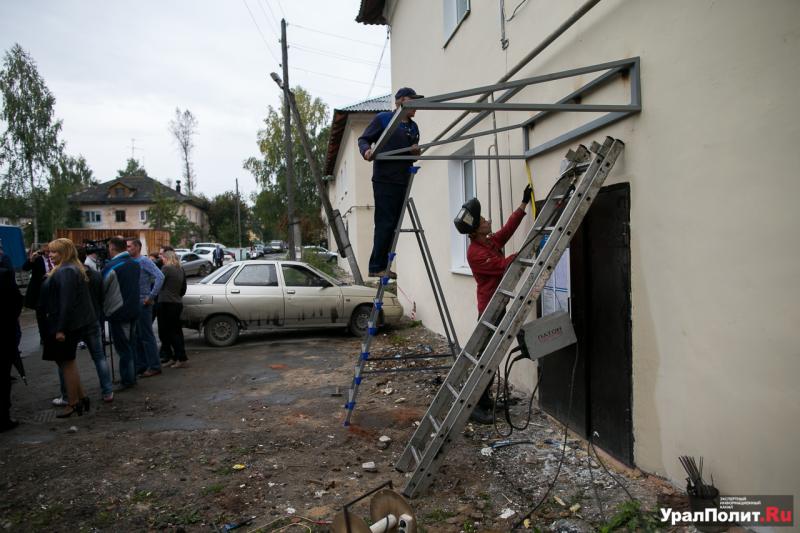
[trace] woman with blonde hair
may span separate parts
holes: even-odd
[[[86,334],[89,328],[96,327],[95,314],[89,290],[88,278],[79,260],[77,250],[70,239],[59,238],[49,243],[50,255],[54,265],[42,286],[39,301],[39,306],[43,313],[45,329],[43,359],[56,362],[63,373],[67,391],[68,405],[58,418],[66,418],[75,413],[80,415],[89,410],[89,399],[84,392],[75,358],[78,341]]]
[[[171,249],[165,249],[160,255],[164,263],[162,269],[164,280],[159,297],[158,332],[161,343],[160,351],[163,357],[173,361],[168,366],[172,368],[183,368],[188,366],[180,317],[182,310],[182,297],[186,291],[186,279],[177,254]]]

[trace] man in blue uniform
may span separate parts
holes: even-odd
[[[401,216],[412,161],[406,160],[384,161],[375,160],[373,164],[373,174],[372,179],[375,207],[374,222],[375,226],[373,248],[369,262],[369,277],[389,276],[394,279],[396,274],[388,270],[388,258],[394,231]],[[408,148],[408,150],[397,155],[416,155],[420,153],[418,146],[420,136],[418,127],[413,120],[416,110],[410,109],[405,118],[383,146],[379,152]],[[378,141],[393,116],[393,112],[381,112],[376,115],[358,140],[359,149],[363,159],[373,162],[374,156],[372,144]],[[395,102],[397,107],[409,100],[423,97],[407,86],[396,91]]]

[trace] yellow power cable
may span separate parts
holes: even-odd
[[[525,167],[529,184],[531,188],[531,215],[534,222],[536,218],[536,208],[535,201],[536,203],[534,192],[534,188],[532,178],[532,173],[529,165],[527,161],[523,159],[523,163]]]

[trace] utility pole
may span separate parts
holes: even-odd
[[[347,259],[356,284],[363,285],[363,280],[346,230],[339,210],[332,207],[327,190],[323,181],[322,174],[312,151],[311,144],[297,106],[294,94],[289,90],[289,102],[298,133],[316,184],[318,194],[338,249],[340,255]],[[273,72],[271,77],[279,87],[283,89],[285,85],[278,75]]]
[[[236,193],[236,198],[237,220],[238,238],[239,256],[240,261],[242,257],[242,238],[241,215],[240,206],[241,202],[240,197],[238,183],[238,178],[235,179]]]
[[[281,19],[282,66],[284,83],[283,87],[284,105],[283,109],[284,115],[284,137],[286,157],[287,205],[288,229],[288,242],[289,246],[288,260],[297,260],[296,249],[300,247],[300,228],[295,217],[293,196],[294,182],[293,154],[291,138],[291,118],[288,71],[288,45],[286,31],[286,20]]]

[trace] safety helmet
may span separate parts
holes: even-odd
[[[470,234],[476,231],[480,225],[481,213],[481,206],[479,200],[476,198],[472,198],[463,204],[457,215],[453,221],[456,228],[461,234]]]

